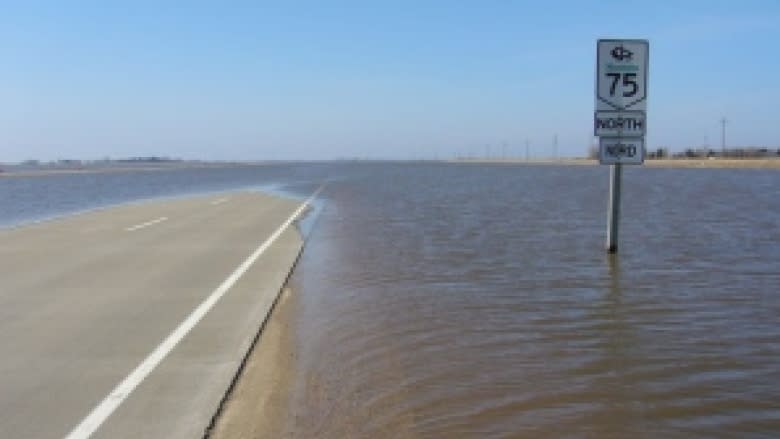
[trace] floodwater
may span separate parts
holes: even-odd
[[[22,179],[0,179],[0,223],[12,223],[141,198],[237,188],[274,188],[303,196],[328,180],[303,256],[290,282],[299,307],[295,317],[297,366],[285,431],[294,438],[611,437],[776,437],[780,435],[780,171],[763,170],[626,168],[619,254],[611,258],[604,252],[608,168],[593,166],[526,166],[369,163],[365,164],[295,165],[223,171],[208,170],[159,173],[55,177],[72,185],[40,183],[48,178]],[[90,197],[79,195],[79,184],[67,178],[92,178]],[[52,190],[70,201],[60,208]],[[110,179],[126,181],[113,193]]]
[[[774,171],[626,169],[620,254],[612,259],[604,253],[608,169],[603,167],[459,166],[409,165],[371,167],[350,179],[328,185],[327,200],[292,283],[303,301],[299,321],[299,380],[295,389],[287,433],[299,438],[496,437],[717,437],[780,436],[780,174]]]

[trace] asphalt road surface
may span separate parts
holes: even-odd
[[[304,242],[292,222],[303,210],[303,203],[248,191],[194,198],[153,201],[101,210],[0,231],[0,438],[201,438],[299,255]]]

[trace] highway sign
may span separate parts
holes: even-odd
[[[596,111],[646,111],[649,47],[648,40],[624,40],[602,39],[597,41],[597,74],[596,97]]]
[[[646,132],[646,116],[645,112],[639,111],[596,111],[594,117],[594,136],[617,137],[643,137]]]
[[[615,164],[640,165],[644,162],[644,138],[626,138],[600,137],[600,151],[599,158],[601,164],[606,164],[611,165]]]
[[[610,165],[610,180],[607,231],[607,252],[617,253],[622,177],[622,165],[642,165],[645,153],[644,136],[646,132],[646,114],[649,44],[647,40],[627,39],[599,39],[597,43],[597,61],[594,124],[594,134],[599,137],[599,159],[601,164]]]

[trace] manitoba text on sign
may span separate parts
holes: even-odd
[[[622,138],[600,137],[600,155],[599,159],[601,164],[642,164],[644,160],[644,138]]]
[[[639,111],[596,111],[594,119],[594,136],[623,137],[643,137],[646,132],[646,123],[645,112]]]
[[[647,40],[616,40],[602,39],[597,42],[597,60],[596,111],[646,111],[649,45]]]

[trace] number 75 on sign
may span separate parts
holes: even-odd
[[[596,96],[596,111],[646,111],[649,49],[648,40],[624,40],[602,39],[597,41],[597,73]]]

